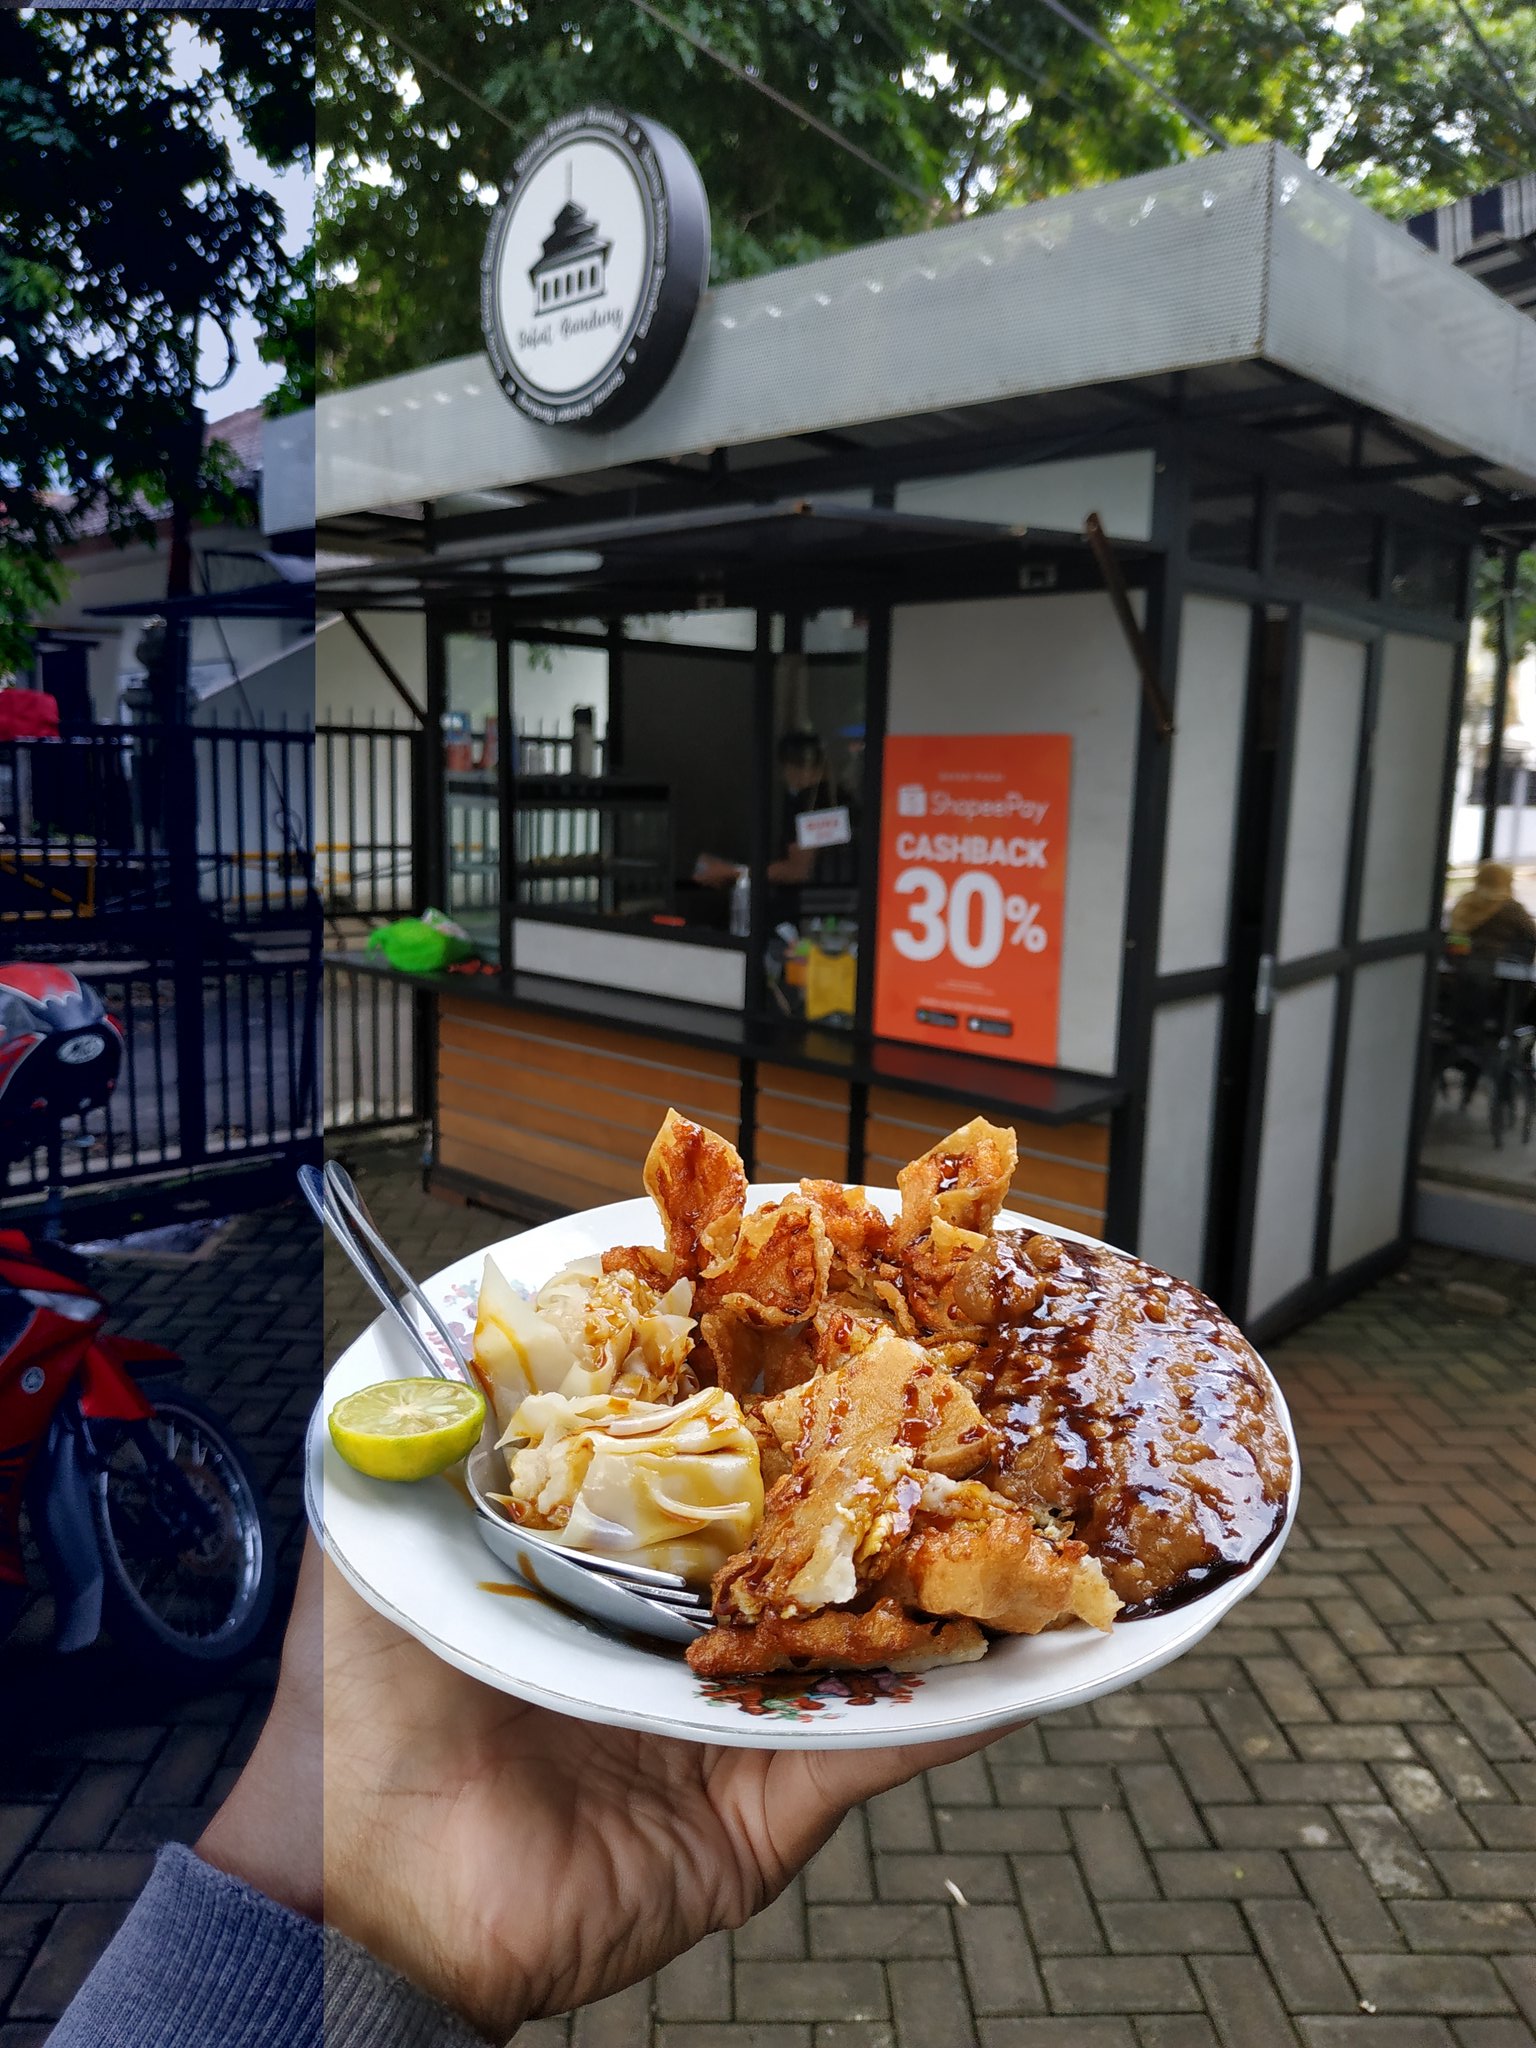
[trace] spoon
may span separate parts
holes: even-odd
[[[480,1445],[465,1461],[465,1478],[480,1535],[492,1552],[536,1589],[618,1630],[685,1643],[710,1625],[705,1598],[680,1576],[613,1557],[575,1550],[512,1522],[488,1490],[506,1475],[495,1442],[496,1421],[490,1417]],[[432,1375],[480,1388],[478,1377],[451,1329],[382,1237],[346,1169],[332,1159],[322,1171],[307,1165],[299,1169],[299,1187],[319,1219],[331,1232],[378,1301],[398,1323]],[[431,1324],[453,1364],[452,1372],[393,1288],[397,1281]]]

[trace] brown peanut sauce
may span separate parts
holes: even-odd
[[[1045,1509],[1067,1523],[1103,1565],[1130,1618],[1177,1605],[1252,1564],[1283,1523],[1289,1480],[1289,1455],[1262,1368],[1240,1333],[1202,1292],[1136,1260],[1067,1242],[1000,1232],[987,1256],[995,1315],[975,1360],[960,1373],[1002,1444],[990,1482],[1021,1505]]]

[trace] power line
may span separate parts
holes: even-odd
[[[1114,44],[1059,0],[1037,0],[1041,4],[1102,51],[1174,109],[1188,122],[1223,150],[1230,149],[1230,143],[1185,103],[1126,55]]]
[[[1454,5],[1465,24],[1490,73],[1501,83],[1520,122],[1536,138],[1536,120],[1494,52],[1483,36],[1464,0],[1453,0]]]
[[[1049,96],[1063,100],[1090,121],[1099,118],[1098,113],[1065,87],[1052,80],[1045,71],[1021,55],[1002,46],[963,16],[951,14],[941,0],[932,0],[933,7],[940,17],[969,36],[1001,61],[1018,68],[1046,89]]]
[[[836,129],[733,60],[716,50],[690,29],[665,14],[648,0],[630,0],[638,10],[689,44],[740,82],[761,93],[806,126],[816,131],[845,152],[925,206],[931,205],[935,196],[910,182],[868,153]]]
[[[1456,174],[1460,182],[1465,183],[1469,161],[1433,134],[1427,132],[1415,138],[1410,146],[1439,161]],[[1270,7],[1293,33],[1296,47],[1321,65],[1327,63],[1322,52],[1312,41],[1281,0],[1269,0]],[[1501,159],[1517,176],[1526,168],[1491,138],[1481,138],[1475,143],[1478,152]],[[1479,97],[1478,104],[1488,113],[1499,112],[1484,98]],[[1398,170],[1398,166],[1390,163],[1378,153],[1379,159],[1387,169]]]
[[[502,125],[519,141],[523,132],[504,112],[463,83],[441,65],[411,44],[397,30],[385,26],[352,0],[337,0],[338,6],[368,26],[410,58],[413,64],[433,74]]]

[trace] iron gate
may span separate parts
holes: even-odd
[[[66,965],[96,988],[125,1031],[125,1066],[112,1102],[65,1143],[60,1170],[65,1189],[147,1176],[177,1176],[211,1164],[270,1165],[313,1155],[321,1131],[320,1032],[322,914],[314,876],[313,733],[265,727],[79,727],[62,739],[0,742],[0,956]],[[48,1158],[40,1152],[8,1166],[5,1193],[10,1200],[35,1200],[51,1180]]]

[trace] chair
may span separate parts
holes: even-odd
[[[1436,1083],[1443,1090],[1454,1072],[1462,1081],[1461,1109],[1466,1110],[1480,1082],[1485,1086],[1490,1132],[1495,1149],[1502,1149],[1504,1136],[1520,1115],[1522,1143],[1528,1142],[1536,1125],[1536,1079],[1532,1050],[1536,1029],[1518,1023],[1520,984],[1500,980],[1493,957],[1469,955],[1452,959],[1441,977],[1431,1042]]]

